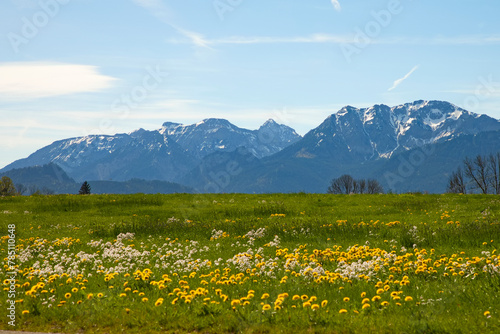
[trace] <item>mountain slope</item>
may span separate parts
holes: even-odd
[[[295,142],[301,138],[294,130],[284,125],[280,125],[271,120],[268,121],[257,130],[240,129],[224,119],[207,119],[196,124],[186,126],[174,123],[164,123],[162,129],[151,131],[141,129],[128,134],[118,134],[113,136],[95,135],[57,141],[37,151],[26,158],[14,162],[0,170],[1,173],[13,169],[54,163],[60,166],[66,173],[77,181],[92,180],[122,181],[134,179],[177,181],[202,162],[203,158],[215,152],[231,152],[243,146],[256,157],[268,156]]]
[[[476,156],[479,141],[483,147],[497,147],[500,151],[500,141],[495,137],[500,129],[500,121],[484,115],[479,115],[466,111],[446,102],[434,101],[417,101],[391,108],[383,105],[377,105],[370,108],[358,109],[349,106],[330,116],[319,126],[308,133],[301,140],[272,156],[262,159],[262,164],[257,168],[250,167],[241,174],[228,189],[237,192],[288,192],[293,191],[324,192],[330,179],[345,173],[349,173],[359,177],[381,176],[373,173],[376,168],[388,168],[396,163],[392,158],[420,148],[424,145],[438,145],[464,137],[456,147],[463,152],[454,157],[453,151],[446,155],[448,160],[441,162],[441,167],[447,170],[454,170],[462,161],[464,156]],[[397,192],[412,187],[425,184],[428,191],[442,191],[443,187],[442,178],[448,178],[441,169],[436,175],[437,182],[422,183],[421,179],[415,184],[410,177],[404,183],[399,183],[393,190]],[[431,156],[427,163],[420,167],[420,174],[433,174],[432,166],[426,170],[426,165],[433,166],[432,161],[440,161],[439,156]],[[483,141],[481,134],[491,132],[488,141]],[[467,142],[472,139],[476,144]]]
[[[270,119],[257,130],[249,130],[240,128],[223,119],[211,119],[206,119],[198,123],[190,125],[183,125],[176,123],[165,122],[159,132],[171,138],[193,156],[200,159],[214,152],[228,152],[233,151],[239,147],[246,147],[252,154],[258,158],[271,155],[281,150],[285,147],[295,142],[301,138],[293,129],[284,125],[280,125]]]

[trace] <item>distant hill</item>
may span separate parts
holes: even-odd
[[[48,192],[58,194],[77,194],[81,186],[81,183],[76,182],[65,173],[58,165],[52,163],[46,165],[14,169],[0,174],[0,176],[6,176],[12,179],[14,183],[19,189],[21,184],[28,194],[38,190],[44,193]],[[178,184],[164,181],[151,181],[136,179],[122,182],[112,181],[88,181],[91,187],[91,192],[95,194],[104,194],[108,193],[119,194],[146,193],[194,193],[192,188]]]

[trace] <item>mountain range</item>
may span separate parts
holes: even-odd
[[[189,125],[167,122],[159,129],[151,131],[140,129],[128,134],[117,134],[113,136],[96,135],[60,140],[35,152],[25,159],[18,160],[0,170],[0,174],[16,169],[53,163],[60,167],[68,176],[78,182],[85,180],[105,181],[152,180],[175,182],[202,192],[325,192],[331,179],[345,173],[362,178],[376,178],[388,190],[397,192],[412,191],[445,192],[448,175],[467,157],[500,151],[500,121],[485,115],[475,114],[444,101],[416,101],[393,107],[378,105],[367,108],[345,107],[328,117],[325,121],[302,137],[289,127],[268,119],[257,131],[240,128],[223,119],[208,119]]]

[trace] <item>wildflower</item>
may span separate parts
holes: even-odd
[[[82,300],[78,300],[77,302],[77,306],[78,305],[82,303]]]
[[[66,300],[67,299],[71,298],[71,294],[70,293],[66,293],[65,296]]]
[[[301,298],[303,300],[307,300],[308,298],[308,296],[306,295],[302,295]]]
[[[312,310],[317,310],[321,307],[317,304],[313,304],[311,307]]]
[[[369,303],[370,299],[369,298],[365,298],[362,300],[362,304],[366,304]]]
[[[339,312],[339,314],[343,314],[349,312],[345,309],[340,309]]]
[[[272,307],[268,304],[265,304],[262,309],[265,311],[272,309],[270,308]]]
[[[299,295],[294,295],[292,298],[292,300],[296,301],[297,300],[301,298]]]
[[[404,300],[406,301],[404,302],[408,302],[413,301],[413,298],[411,296],[407,296],[407,298],[406,296]]]
[[[98,293],[97,297],[100,298],[102,298],[104,296],[103,293]]]
[[[324,300],[321,302],[321,306],[323,307],[326,307],[328,303],[328,300]]]
[[[128,315],[130,313],[130,309],[128,308],[126,308],[125,311]]]
[[[147,302],[148,300],[148,298],[144,297],[143,299],[142,297],[142,302]]]
[[[89,300],[93,298],[93,294],[91,293],[90,292],[87,296],[87,300],[88,298]]]
[[[23,315],[31,313],[28,311],[30,310],[23,310],[22,313]]]
[[[311,306],[311,303],[308,301],[303,303],[303,308],[307,308]]]
[[[366,292],[362,292],[361,294],[361,298],[365,298],[366,296]]]
[[[373,302],[376,302],[380,300],[381,298],[381,297],[377,295],[378,296],[374,296],[372,299]]]
[[[380,305],[385,307],[389,305],[389,303],[390,302],[384,301],[381,303],[382,304]]]
[[[78,287],[77,289],[76,287],[71,290],[73,293],[79,292],[78,291]]]
[[[240,305],[240,300],[238,299],[233,300],[231,302],[231,306],[235,306]]]
[[[490,316],[491,312],[490,314],[490,311],[486,311],[482,314],[487,317]]]
[[[350,298],[348,297],[344,297],[343,300],[345,302],[349,302],[350,300]]]
[[[379,295],[384,293],[386,291],[383,289],[379,289],[375,292],[378,294],[379,294]]]
[[[264,293],[261,298],[262,300],[263,298],[263,300],[268,298],[269,296],[269,294],[268,293]]]
[[[370,306],[370,304],[366,303],[368,304],[363,304],[362,309],[369,308]]]
[[[155,306],[159,306],[162,305],[163,301],[163,298],[159,298],[155,303]]]
[[[126,297],[126,293],[122,293],[118,296],[121,297]]]

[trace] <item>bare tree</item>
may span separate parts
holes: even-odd
[[[353,192],[354,190],[354,180],[351,175],[345,174],[340,177],[339,177],[338,181],[339,181],[342,192],[342,193],[347,194],[349,194]]]
[[[473,161],[468,158],[464,160],[465,171],[465,175],[473,181],[474,186],[480,190],[484,194],[488,194],[488,182],[489,184],[488,175],[488,170],[486,160],[482,156],[478,155]]]
[[[365,193],[366,191],[366,180],[364,179],[359,179],[361,180],[357,180],[357,185],[358,189],[354,192],[361,194]]]
[[[16,188],[19,195],[23,195],[27,192],[28,188],[24,185],[22,184],[16,184],[15,187]]]
[[[332,180],[327,192],[331,194],[349,194],[353,193],[358,194],[365,194],[363,193],[375,194],[382,193],[383,189],[377,180],[354,179],[349,175],[345,174],[337,178]]]
[[[382,193],[384,192],[383,188],[378,181],[373,179],[369,179],[367,182],[367,193],[370,194],[377,194]]]
[[[449,179],[447,192],[452,193],[459,193],[466,194],[467,192],[467,187],[465,181],[464,174],[461,168],[459,167],[457,171],[452,173],[452,174]]]
[[[333,179],[331,182],[331,184],[328,189],[327,192],[327,193],[332,194],[340,194],[342,193],[341,189],[340,184],[338,181],[338,179]]]
[[[499,151],[496,155],[492,154],[488,157],[488,172],[490,184],[492,191],[496,194],[500,194],[500,153]]]

